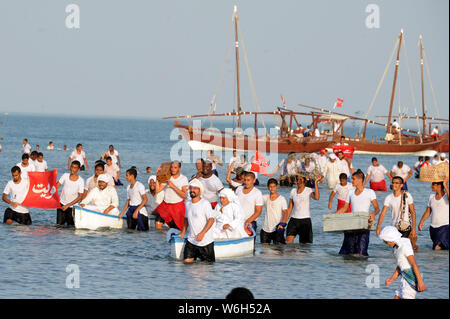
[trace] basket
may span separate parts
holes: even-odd
[[[419,180],[419,181],[426,182],[441,182],[445,180],[445,179],[449,177],[449,164],[448,162],[444,162],[437,165],[425,166],[420,169]]]
[[[161,164],[161,168],[157,173],[156,177],[159,183],[166,183],[171,177],[171,173],[170,169],[171,165],[171,162],[165,162]]]

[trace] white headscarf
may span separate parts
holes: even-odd
[[[148,184],[147,182],[148,185],[152,179],[155,183],[157,181],[156,176],[157,175],[151,175],[148,180]]]
[[[230,202],[231,204],[232,202],[237,203],[238,199],[236,195],[232,190],[228,188],[225,188],[221,190],[219,194],[219,197],[227,197]]]
[[[97,178],[97,182],[104,181],[102,182],[108,183],[109,179],[107,174],[100,174]]]
[[[383,228],[379,236],[379,238],[387,242],[393,242],[397,244],[398,244],[401,238],[402,238],[402,234],[398,231],[396,227],[392,226],[387,226]]]
[[[445,159],[446,158],[446,154],[445,153],[441,153],[440,156],[440,158],[444,158]]]
[[[329,156],[330,159],[336,160],[337,158],[337,156],[333,153],[332,152]]]
[[[189,186],[196,187],[200,189],[200,192],[202,195],[203,191],[203,186],[201,182],[196,178],[195,178],[189,182]]]

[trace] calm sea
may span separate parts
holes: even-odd
[[[368,259],[343,258],[338,253],[344,235],[322,232],[322,215],[330,212],[327,207],[329,190],[322,184],[320,201],[311,201],[314,243],[309,245],[261,246],[258,236],[254,256],[217,261],[213,264],[200,263],[189,265],[171,259],[165,233],[153,230],[146,233],[122,231],[85,231],[55,228],[56,211],[31,209],[33,226],[0,225],[0,274],[0,298],[223,298],[233,287],[244,286],[250,289],[257,298],[373,298],[393,298],[400,279],[387,288],[383,282],[395,271],[395,261],[391,249],[380,241],[372,231]],[[147,165],[155,169],[161,162],[169,161],[172,147],[180,141],[171,140],[172,122],[163,120],[78,118],[13,115],[1,116],[0,136],[4,138],[0,155],[0,187],[4,187],[10,178],[10,168],[20,161],[23,138],[28,138],[32,147],[39,143],[50,168],[58,168],[58,176],[67,171],[68,154],[78,143],[82,143],[90,166],[112,143],[119,152],[124,170],[134,164],[138,169],[138,179],[145,184],[149,175],[144,173]],[[449,252],[432,251],[427,222],[424,231],[419,233],[418,244],[420,248],[416,258],[428,289],[423,293],[418,294],[418,298],[449,298]],[[425,210],[428,197],[431,191],[429,184],[422,183],[413,178],[407,183],[414,198],[419,220]],[[356,156],[353,162],[355,167],[366,171],[370,163],[370,156]],[[79,288],[67,288],[66,281],[77,267],[80,275]],[[389,169],[401,158],[379,156],[380,163]],[[183,163],[182,173],[189,177],[193,174],[194,164]],[[126,199],[125,187],[118,189],[121,209]],[[416,157],[403,157],[403,161],[410,166],[414,165]],[[378,192],[377,199],[381,207],[387,194]],[[44,150],[51,139],[57,149],[50,151]],[[261,189],[265,194],[267,177],[261,177]],[[225,168],[219,167],[219,176],[225,183]],[[279,192],[288,199],[290,189],[282,188]],[[0,202],[0,218],[7,206]],[[92,174],[92,170],[80,174],[85,179]],[[390,225],[389,212],[383,225]],[[265,210],[257,223],[262,224]],[[69,151],[62,151],[63,144],[68,146]]]

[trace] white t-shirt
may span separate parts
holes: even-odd
[[[310,218],[310,198],[313,191],[310,187],[305,187],[302,193],[297,193],[298,188],[294,188],[291,190],[290,197],[293,201],[293,212],[291,215],[292,218],[299,219],[303,219]]]
[[[61,177],[58,182],[63,186],[61,193],[60,200],[61,204],[65,205],[71,202],[77,198],[79,194],[83,194],[84,192],[84,181],[82,177],[78,176],[78,178],[75,182],[70,180],[70,173],[66,173],[61,176]]]
[[[29,180],[27,179],[22,179],[20,183],[16,184],[15,184],[13,180],[10,180],[7,184],[3,192],[4,194],[9,195],[10,195],[10,201],[21,203],[24,201],[28,192],[29,184]],[[18,213],[27,213],[30,211],[24,206],[19,205],[15,208],[10,205],[9,207],[13,210]]]
[[[112,161],[112,163],[118,165],[118,160],[117,158],[119,155],[118,151],[114,149],[113,154],[111,154],[109,150],[106,153],[107,156],[111,157]]]
[[[400,211],[400,208],[402,200],[402,195],[397,197],[395,197],[393,193],[389,194],[385,199],[384,204],[384,206],[388,206],[391,211],[392,217],[392,225],[394,226],[399,222],[402,215],[403,213],[403,220],[408,221],[409,219],[409,205],[413,204],[414,203],[412,195],[408,192],[405,193],[407,194],[406,201],[406,207],[404,213]]]
[[[160,205],[164,198],[164,190],[156,194],[155,196],[151,194],[149,189],[146,190],[148,200],[145,206],[147,210],[148,213],[151,213]]]
[[[315,137],[320,137],[320,132],[318,128],[316,128],[314,132]]]
[[[117,175],[120,170],[120,168],[113,162],[114,163],[110,166],[106,164],[104,167],[105,167],[105,173],[109,175],[114,178],[117,178]]]
[[[265,232],[270,233],[276,231],[276,225],[282,222],[283,210],[287,210],[287,204],[286,200],[283,196],[279,195],[274,201],[270,200],[270,193],[263,196],[264,203],[267,209],[264,221],[262,228]]]
[[[392,171],[394,175],[392,176],[399,176],[403,178],[404,180],[408,177],[409,173],[410,169],[411,170],[409,166],[404,164],[403,164],[402,168],[400,168],[396,165],[393,166]]]
[[[281,175],[292,174],[297,174],[297,161],[293,160],[290,164],[287,159],[283,159],[279,164],[282,169],[281,174]]]
[[[71,162],[76,160],[79,161],[81,166],[85,165],[84,159],[86,156],[84,151],[81,151],[80,155],[79,153],[78,155],[76,148],[71,154],[70,156]]]
[[[348,162],[344,159],[340,160],[338,157],[336,160],[338,168],[339,174],[344,173],[349,177],[351,172],[350,168],[354,168],[353,167],[352,163],[350,163],[350,167],[349,168]]]
[[[355,194],[356,188],[348,191],[347,197],[345,201],[350,204],[351,204],[353,213],[354,212],[369,212],[372,201],[376,199],[376,195],[374,191],[370,189],[365,188],[361,194],[357,195]]]
[[[45,172],[46,169],[48,169],[47,163],[44,159],[42,162],[39,162],[37,159],[34,163],[36,173],[37,172]]]
[[[186,209],[186,217],[188,220],[188,230],[187,240],[193,245],[202,247],[208,245],[214,241],[214,232],[213,234],[214,225],[207,231],[202,241],[198,242],[195,237],[203,230],[207,223],[210,218],[214,218],[214,213],[210,204],[207,200],[203,199],[196,203],[192,203],[192,201],[186,201],[185,205]]]
[[[142,202],[142,195],[146,195],[146,191],[144,186],[141,182],[137,181],[136,182],[133,188],[131,188],[131,184],[127,186],[127,200],[129,200],[129,205],[132,206],[139,206]],[[145,209],[145,205],[139,212],[141,215],[148,216],[146,208]]]
[[[30,154],[32,151],[32,146],[31,148],[30,144],[26,143],[28,144],[24,144],[22,150],[23,153],[26,154]]]
[[[397,266],[403,271],[410,269],[411,269],[411,266],[407,258],[409,256],[414,255],[414,254],[411,242],[408,238],[401,238],[397,244],[398,246],[399,247],[394,249],[394,254],[397,260]]]
[[[232,157],[230,161],[230,164],[228,165],[232,166],[232,170],[234,170],[241,165],[240,158],[239,156],[235,156],[237,157]]]
[[[21,178],[24,179],[28,179],[28,175],[27,172],[32,172],[36,171],[35,167],[31,161],[30,160],[27,167],[22,166],[22,162],[20,162],[16,164],[21,170]]]
[[[208,178],[201,177],[197,179],[202,183],[203,187],[203,191],[201,197],[209,201],[210,203],[214,202],[218,202],[218,199],[217,194],[220,190],[224,188],[223,184],[220,180],[216,175],[213,174]]]
[[[431,208],[431,227],[436,228],[449,224],[449,203],[448,196],[446,193],[440,200],[436,200],[435,194],[431,194],[429,198],[428,204],[427,206]]]
[[[169,203],[177,203],[184,200],[184,199],[177,194],[171,187],[167,186],[163,189],[165,190],[164,195],[164,202]],[[180,174],[180,176],[176,179],[174,179],[173,175],[170,179],[171,183],[172,181],[176,187],[181,190],[183,186],[188,186],[189,183],[187,178],[184,175]]]
[[[382,180],[384,180],[384,174],[388,172],[387,171],[385,167],[383,165],[379,164],[378,166],[374,166],[372,165],[368,167],[367,174],[370,174],[370,177],[371,181],[375,182],[379,182]]]
[[[414,169],[416,169],[420,167],[422,163],[421,161],[417,161],[414,165]]]
[[[434,134],[438,134],[439,132],[437,128],[434,128],[432,131],[432,136]]]
[[[345,201],[347,197],[348,192],[353,189],[353,190],[355,189],[353,185],[352,184],[347,182],[348,183],[344,186],[343,186],[339,183],[337,183],[333,190],[336,194],[337,195],[337,199],[340,200]]]
[[[253,188],[249,193],[245,194],[243,192],[244,186],[239,186],[236,190],[236,194],[238,198],[244,215],[244,219],[246,220],[252,215],[255,213],[255,206],[263,206],[264,202],[262,194],[260,190],[254,187]]]

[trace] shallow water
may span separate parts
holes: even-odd
[[[262,246],[257,236],[254,256],[218,261],[214,264],[200,263],[189,265],[171,259],[165,233],[152,230],[146,233],[123,231],[86,231],[55,227],[56,211],[31,209],[33,225],[28,226],[0,224],[0,274],[0,298],[223,298],[233,287],[244,286],[250,289],[257,298],[392,298],[400,280],[386,288],[383,283],[396,269],[391,249],[371,233],[368,258],[352,258],[337,255],[344,235],[322,232],[322,215],[330,212],[327,208],[329,192],[325,185],[320,185],[321,199],[317,201],[311,200],[311,212],[315,243],[308,245]],[[119,151],[124,169],[134,165],[138,167],[140,181],[146,184],[145,166],[155,167],[161,162],[170,160],[170,151],[175,142],[169,139],[172,122],[156,120],[84,119],[9,115],[0,117],[3,124],[0,128],[3,150],[0,154],[0,188],[10,179],[10,168],[20,160],[22,139],[27,136],[32,146],[39,144],[43,150],[51,139],[59,149],[64,143],[72,150],[76,143],[82,143],[90,165],[112,143]],[[416,258],[428,289],[423,293],[418,294],[418,298],[449,298],[449,252],[432,251],[427,220],[424,231],[418,234],[419,251]],[[428,184],[412,179],[407,183],[413,196],[419,220],[425,210],[427,199],[431,191]],[[57,168],[60,175],[67,170],[68,150],[43,151],[50,168]],[[77,265],[80,273],[79,289],[66,288],[66,281],[71,269],[69,265]],[[366,171],[372,157],[360,155],[353,160],[354,166]],[[366,281],[376,283],[368,278],[371,269],[379,269],[379,288],[367,288]],[[380,163],[389,169],[401,158],[378,156]],[[193,172],[193,164],[183,164],[182,172],[189,177]],[[125,201],[125,186],[118,189],[121,209]],[[412,168],[416,157],[404,157],[403,161]],[[381,207],[387,194],[378,192],[377,199]],[[290,188],[281,188],[279,192],[287,198]],[[224,182],[225,169],[219,166],[219,175]],[[91,175],[92,170],[80,173],[85,179]],[[7,205],[0,202],[0,218]],[[389,225],[390,217],[388,212],[383,225]],[[264,213],[258,220],[258,228],[262,225]],[[261,185],[266,184],[267,178],[261,177]],[[259,186],[265,194],[265,187]]]

